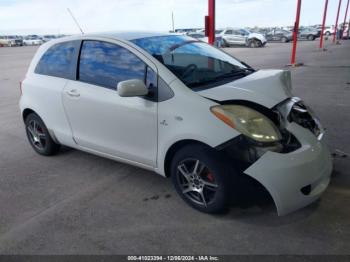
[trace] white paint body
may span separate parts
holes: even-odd
[[[260,41],[263,46],[267,43],[267,41],[264,35],[257,33],[253,33],[242,29],[236,28],[232,28],[228,27],[230,28],[220,29],[223,31],[219,34],[228,44],[233,45],[248,45],[249,41],[253,39],[256,39]],[[240,33],[243,31],[247,33],[245,34]]]
[[[27,46],[32,45],[39,45],[43,44],[43,40],[39,39],[24,39],[23,41],[24,45],[29,45]]]
[[[286,99],[292,97],[290,74],[280,70],[262,70],[228,84],[198,92],[194,92],[186,86],[160,62],[145,51],[128,41],[126,36],[122,39],[99,36],[78,36],[53,40],[41,46],[34,57],[23,82],[20,106],[22,112],[27,109],[33,110],[42,118],[54,139],[61,144],[98,155],[152,170],[165,177],[165,156],[173,144],[185,140],[193,140],[201,142],[211,147],[216,147],[240,135],[240,133],[216,118],[210,111],[210,107],[218,105],[217,101],[236,99],[254,102],[266,107],[271,108]],[[117,92],[77,81],[35,74],[34,70],[39,60],[48,48],[56,43],[80,39],[102,40],[123,46],[136,55],[161,76],[174,93],[172,98],[162,102],[152,102],[139,97],[120,97]],[[302,207],[317,199],[326,188],[329,182],[332,165],[330,154],[322,138],[318,139],[308,130],[292,122],[287,128],[302,144],[301,148],[291,153],[283,154],[268,152],[244,172],[258,181],[269,191],[275,202],[279,215],[283,215]],[[305,196],[300,192],[300,188],[308,184],[313,184],[311,195]],[[70,96],[69,92],[76,92],[80,96]]]

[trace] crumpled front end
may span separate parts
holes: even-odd
[[[245,163],[241,169],[242,172],[258,181],[269,192],[275,203],[279,215],[285,215],[309,204],[317,200],[326,189],[329,183],[332,170],[332,159],[329,151],[324,139],[324,130],[314,113],[297,98],[291,98],[274,107],[272,111],[275,115],[274,123],[279,126],[283,139],[279,142],[268,144],[260,144],[250,140],[242,136],[229,145],[223,145],[224,149],[231,156],[239,156],[238,163]]]
[[[301,147],[295,151],[286,154],[268,151],[252,165],[243,172],[252,177],[261,183],[270,193],[275,203],[279,215],[284,215],[303,207],[317,200],[327,187],[330,181],[330,177],[332,170],[332,160],[329,151],[322,138],[319,140],[306,129],[292,122],[288,128],[301,143]]]
[[[244,172],[258,181],[268,190],[274,200],[279,215],[284,215],[303,207],[317,200],[327,187],[329,183],[332,170],[332,159],[329,151],[324,139],[324,131],[319,121],[312,111],[307,107],[297,98],[293,98],[277,106],[274,110],[280,117],[281,127],[288,131],[297,141],[300,145],[294,150],[284,152],[282,151],[278,152],[268,151],[264,154]]]

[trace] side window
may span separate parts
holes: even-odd
[[[145,80],[145,74],[146,66],[144,62],[128,50],[115,44],[105,42],[88,40],[90,41],[84,41],[81,51],[79,66],[79,75],[78,79],[81,81],[97,85],[111,89],[116,89],[119,82],[124,80],[135,79]]]
[[[75,55],[79,47],[80,41],[71,41],[69,42],[65,42],[56,44],[48,49],[43,56],[42,56],[35,69],[35,73],[45,75],[65,78],[70,79],[75,79],[75,74],[74,70],[76,62]]]
[[[233,30],[228,30],[224,33],[227,34],[231,34],[232,35],[233,34]]]

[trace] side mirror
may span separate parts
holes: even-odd
[[[146,86],[142,80],[136,79],[132,79],[130,80],[122,81],[118,83],[117,89],[119,96],[124,97],[144,96],[148,94],[148,90]]]

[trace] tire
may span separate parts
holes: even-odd
[[[33,112],[26,117],[25,122],[26,132],[29,143],[36,152],[41,155],[48,156],[54,155],[60,150],[60,145],[54,142],[49,133],[47,128],[44,123],[38,115]]]
[[[222,46],[225,47],[230,47],[230,46],[226,40],[224,39],[223,38],[223,42]]]
[[[202,212],[209,213],[218,213],[224,211],[230,201],[231,191],[232,191],[231,182],[235,174],[234,170],[228,165],[228,161],[222,160],[226,158],[219,155],[217,151],[204,145],[196,144],[192,144],[184,147],[176,153],[172,161],[170,170],[172,181],[177,192],[185,202],[194,208]]]
[[[308,35],[307,39],[310,41],[314,41],[315,40],[315,36],[311,35]]]
[[[285,37],[282,37],[281,40],[282,43],[287,43],[288,41],[289,40]]]
[[[248,46],[251,48],[257,48],[262,46],[262,45],[261,41],[254,39],[253,39],[249,41]]]
[[[330,36],[331,34],[328,30],[325,34],[326,36]]]

